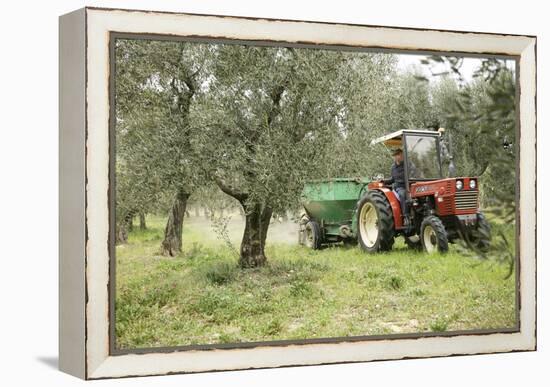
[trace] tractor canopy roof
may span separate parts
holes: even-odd
[[[423,135],[430,136],[440,136],[444,128],[437,131],[432,130],[420,129],[403,129],[388,134],[372,140],[371,145],[382,143],[389,148],[401,148],[403,143],[403,135],[409,134],[419,136]]]

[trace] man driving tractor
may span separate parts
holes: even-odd
[[[394,159],[394,162],[391,167],[390,178],[384,180],[384,184],[389,186],[391,185],[393,190],[397,193],[403,215],[404,226],[408,228],[409,222],[409,218],[407,210],[407,202],[405,180],[404,160],[402,148],[395,148],[391,153]],[[416,175],[416,168],[412,162],[410,162],[409,167],[412,173]]]

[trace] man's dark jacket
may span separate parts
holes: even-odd
[[[392,165],[391,170],[391,178],[384,181],[385,185],[393,184],[393,189],[401,187],[404,188],[405,186],[405,180],[404,161],[399,164],[398,164],[394,162]]]

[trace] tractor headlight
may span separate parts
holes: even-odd
[[[469,181],[469,185],[470,189],[475,189],[477,185],[476,182],[476,180],[472,179]]]
[[[456,183],[456,189],[458,190],[462,190],[463,188],[463,184],[462,180],[457,180]]]

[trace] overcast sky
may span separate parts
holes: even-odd
[[[398,69],[403,72],[412,67],[417,66],[422,71],[424,76],[431,80],[432,79],[429,66],[420,64],[420,60],[427,57],[423,55],[399,54]],[[480,58],[465,58],[461,67],[461,73],[465,81],[471,81],[473,74],[479,67],[482,59]],[[445,64],[439,64],[432,69],[433,73],[448,71],[449,67]],[[507,60],[507,67],[513,68],[513,60]]]

